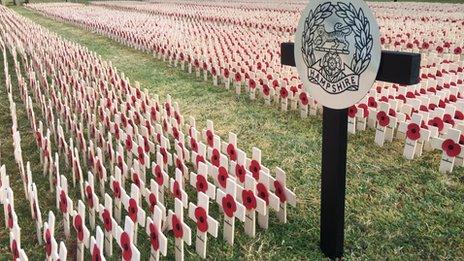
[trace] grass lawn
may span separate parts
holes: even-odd
[[[268,107],[262,102],[251,102],[244,96],[238,97],[232,93],[204,82],[154,59],[150,54],[143,53],[117,43],[112,40],[70,25],[54,21],[21,7],[14,7],[16,11],[68,39],[86,46],[106,60],[111,60],[118,70],[125,73],[133,82],[138,81],[153,94],[157,92],[163,100],[168,93],[178,102],[184,115],[194,115],[201,130],[208,118],[214,121],[216,131],[225,139],[230,130],[238,134],[239,147],[250,153],[253,145],[263,150],[263,163],[269,167],[281,166],[288,174],[288,184],[298,195],[298,207],[289,209],[289,224],[280,225],[272,212],[269,230],[259,232],[255,240],[244,236],[241,224],[237,228],[239,232],[234,247],[230,247],[220,238],[209,241],[208,251],[210,258],[225,259],[322,259],[319,249],[319,210],[321,143],[321,116],[303,120],[295,113],[282,113],[275,107]],[[369,131],[349,137],[347,175],[345,255],[347,259],[381,259],[390,258],[413,259],[464,259],[464,203],[464,172],[462,168],[448,175],[439,174],[438,169],[440,156],[438,152],[426,154],[419,159],[408,161],[402,158],[403,142],[388,143],[383,149],[374,145],[374,131]],[[16,184],[16,206],[19,213],[23,243],[31,261],[43,256],[41,247],[36,242],[33,225],[28,223],[29,211],[19,200],[22,195],[21,181],[13,160],[8,102],[4,89],[4,79],[0,78],[0,124],[2,163],[7,163],[7,170]],[[20,116],[24,161],[31,159],[33,165],[38,164],[38,155],[24,111]],[[0,231],[0,255],[8,253],[6,228],[2,227]],[[55,196],[44,191],[48,186],[46,181],[39,200],[52,203]],[[41,167],[33,169],[34,180],[41,180]],[[194,257],[194,247],[187,247],[187,257]],[[44,220],[47,207],[41,206]],[[174,251],[171,242],[168,253]]]

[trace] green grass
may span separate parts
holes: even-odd
[[[250,154],[253,145],[263,150],[263,163],[270,167],[281,166],[288,174],[288,184],[298,195],[298,208],[289,208],[289,224],[280,225],[272,212],[269,231],[260,231],[254,240],[242,234],[243,228],[238,225],[239,232],[234,247],[227,246],[221,238],[210,240],[208,248],[209,258],[222,259],[322,259],[318,244],[319,239],[321,126],[321,117],[312,117],[302,121],[296,113],[284,113],[273,107],[269,107],[260,102],[252,102],[244,96],[239,97],[223,89],[198,80],[194,76],[169,67],[166,63],[155,60],[152,56],[126,47],[111,40],[71,25],[53,21],[23,8],[15,8],[16,11],[70,40],[86,46],[108,60],[133,81],[139,81],[143,87],[163,98],[170,93],[179,104],[184,115],[195,116],[200,129],[204,127],[206,119],[214,120],[216,131],[225,139],[230,130],[238,134],[240,147]],[[397,141],[382,148],[373,145],[374,131],[368,131],[361,134],[349,137],[347,176],[345,255],[347,259],[464,259],[464,203],[464,172],[461,167],[451,174],[446,175],[438,173],[439,153],[427,153],[419,159],[411,161],[404,160],[401,155],[403,142]],[[2,137],[1,150],[10,175],[19,179],[12,158],[11,138],[8,119],[7,97],[1,92],[1,131]],[[24,225],[22,237],[26,244],[26,251],[32,261],[41,248],[35,242],[35,237],[25,221],[30,211],[26,208],[17,209]],[[23,144],[23,154],[37,162],[36,146],[26,140]],[[7,252],[7,231],[2,227],[0,231],[1,251]],[[31,135],[23,113],[21,128],[23,134]],[[49,195],[45,192],[39,195],[40,201],[53,199],[55,195]],[[194,247],[187,247],[187,257],[193,256]],[[14,191],[17,196],[22,197],[21,190]],[[167,252],[174,251],[171,244]]]

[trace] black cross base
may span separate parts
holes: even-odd
[[[342,258],[343,254],[344,228],[345,195],[346,177],[347,126],[347,113],[348,109],[337,110],[324,107],[323,112],[323,129],[321,183],[321,194],[320,247],[322,252],[331,259]],[[376,80],[393,83],[408,85],[417,84],[420,80],[420,62],[421,58],[420,54],[412,53],[388,51],[382,51],[380,65]],[[294,43],[281,43],[281,65],[295,66],[294,51]]]

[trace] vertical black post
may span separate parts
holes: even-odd
[[[323,112],[323,132],[322,155],[321,197],[321,221],[320,246],[323,253],[330,258],[341,258],[343,255],[344,231],[344,218],[345,196],[346,174],[347,133],[347,109],[337,110],[324,107]]]

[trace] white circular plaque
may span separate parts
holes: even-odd
[[[351,0],[345,1],[311,0],[308,5],[302,13],[295,36],[295,51],[294,51],[296,66],[307,92],[317,101],[324,106],[333,109],[344,109],[360,101],[370,90],[376,78],[380,62],[381,52],[379,27],[369,7],[361,0]]]

